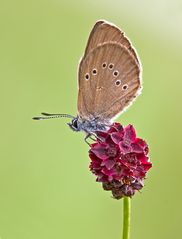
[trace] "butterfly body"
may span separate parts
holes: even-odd
[[[83,131],[87,134],[93,134],[98,131],[106,131],[111,124],[111,122],[101,122],[97,119],[93,117],[90,119],[83,119],[78,116],[74,118],[73,118],[72,122],[68,124],[72,130],[77,132],[79,131]]]

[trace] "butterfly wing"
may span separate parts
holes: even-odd
[[[134,99],[138,94],[141,88],[141,71],[140,66],[136,59],[126,47],[114,42],[104,43],[98,46],[94,49],[89,52],[82,60],[80,64],[79,71],[79,83],[78,106],[78,112],[80,116],[85,119],[89,119],[93,117],[97,118],[101,121],[109,121],[115,117],[123,111]]]
[[[127,48],[131,55],[139,62],[139,58],[136,51],[127,37],[126,37],[124,32],[116,26],[115,25],[105,21],[98,21],[94,26],[90,34],[84,55],[86,56],[89,52],[95,48],[100,44],[102,44],[106,42],[115,42],[119,43]]]

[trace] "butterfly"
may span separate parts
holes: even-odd
[[[73,118],[72,119],[71,123],[67,123],[73,131],[83,131],[87,134],[85,140],[92,135],[97,136],[97,131],[106,131],[111,126],[113,122],[125,109],[131,105],[136,98],[141,93],[142,87],[142,68],[139,57],[135,49],[132,45],[130,41],[125,35],[123,31],[113,24],[103,20],[101,20],[96,22],[90,34],[84,54],[79,64],[78,81],[79,85],[78,98],[78,114],[76,117],[66,114],[56,114],[42,113],[43,116],[39,117],[34,117],[33,119],[38,120],[63,117]]]

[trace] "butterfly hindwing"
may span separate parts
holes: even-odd
[[[140,65],[130,51],[124,46],[119,43],[113,42],[106,43],[101,44],[87,53],[83,58],[80,64],[79,71],[79,84],[78,107],[78,112],[81,117],[86,119],[92,117],[98,118],[102,121],[109,121],[120,113],[132,102],[139,92],[141,87],[141,76]]]

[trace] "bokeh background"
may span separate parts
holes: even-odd
[[[31,120],[32,116],[37,116],[43,111],[54,113],[68,113],[76,115],[77,111],[77,70],[79,59],[83,53],[90,30],[98,19],[105,19],[114,23],[124,30],[137,49],[143,65],[143,74],[144,88],[143,93],[128,111],[117,120],[125,125],[130,123],[134,124],[139,135],[149,141],[151,157],[154,166],[148,176],[145,188],[132,199],[132,216],[131,239],[149,239],[158,238],[162,239],[181,238],[181,218],[182,208],[181,203],[182,191],[181,182],[182,160],[181,129],[182,109],[181,105],[182,99],[182,1],[157,0],[149,1],[142,0],[134,1],[114,0],[110,1],[98,0],[89,1],[43,0],[0,0],[0,102],[1,106],[0,147],[0,239],[42,239],[59,238],[100,239],[121,238],[122,224],[122,201],[118,201],[111,198],[110,192],[103,191],[100,184],[95,182],[95,178],[89,171],[88,146],[83,142],[84,135],[72,132],[67,126],[68,119],[35,122]]]

